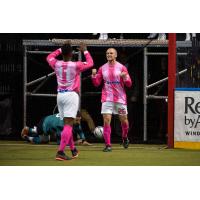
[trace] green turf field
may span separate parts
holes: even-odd
[[[55,156],[57,149],[57,145],[53,144],[49,145],[34,145],[22,142],[18,142],[0,141],[0,166],[200,166],[200,150],[167,149],[166,149],[164,145],[147,145],[131,144],[129,149],[124,149],[118,144],[113,145],[113,151],[108,153],[102,152],[103,144],[95,144],[89,147],[87,146],[77,146],[80,153],[79,157],[73,160],[67,161],[56,161]],[[65,152],[69,153],[69,149]]]

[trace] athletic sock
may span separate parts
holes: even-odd
[[[69,144],[70,150],[74,150],[75,146],[74,144],[73,135],[71,135],[71,137],[69,141]]]
[[[61,139],[59,149],[59,151],[63,151],[64,152],[66,145],[69,144],[69,141],[72,136],[72,127],[68,125],[65,125],[62,132],[61,133]]]
[[[111,146],[111,126],[109,125],[104,125],[103,132],[103,134],[106,146]]]
[[[125,139],[128,137],[129,124],[127,123],[123,123],[121,124],[122,130],[122,138]]]

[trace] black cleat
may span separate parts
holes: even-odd
[[[73,159],[68,156],[62,151],[58,151],[56,155],[56,160],[62,161],[66,160],[70,160]]]
[[[75,147],[74,150],[71,150],[72,156],[72,158],[77,158],[78,157],[78,153],[79,153],[77,149]]]
[[[112,152],[112,150],[111,146],[106,146],[103,150],[103,152]]]
[[[125,149],[127,149],[129,145],[129,141],[130,142],[128,138],[124,138],[122,144]]]

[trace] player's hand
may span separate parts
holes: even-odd
[[[92,76],[95,76],[97,72],[97,70],[96,69],[92,69]]]
[[[87,47],[85,43],[81,42],[79,48],[76,48],[80,51],[83,52],[87,50]]]
[[[120,77],[125,78],[126,78],[127,74],[126,72],[122,72],[120,75]]]

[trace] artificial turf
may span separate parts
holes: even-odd
[[[93,144],[93,146],[79,146],[77,147],[80,152],[80,154],[78,158],[68,161],[56,161],[55,156],[57,149],[57,145],[53,144],[47,145],[34,145],[18,141],[14,142],[6,141],[0,141],[0,166],[200,166],[200,150],[173,149],[168,149],[163,145],[151,145],[131,144],[129,149],[123,149],[123,147],[118,144],[113,144],[113,152],[102,152],[103,144]],[[66,152],[68,155],[72,155],[67,148]]]

